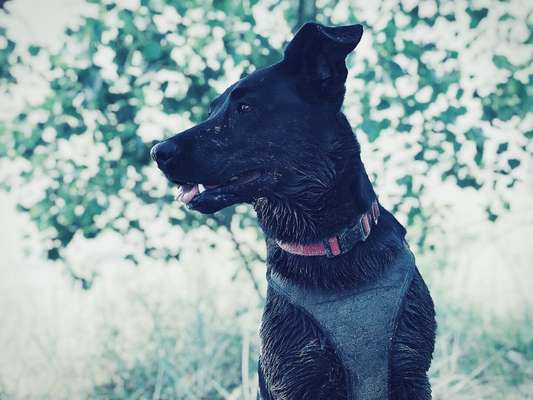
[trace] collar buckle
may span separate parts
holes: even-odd
[[[359,221],[358,226],[360,234],[361,241],[366,241],[366,240],[370,234],[371,230],[370,217],[369,219],[368,213],[364,213],[361,217]]]
[[[344,252],[342,247],[341,242],[337,236],[334,236],[330,238],[323,241],[324,248],[326,257],[328,258],[332,258],[341,254]]]

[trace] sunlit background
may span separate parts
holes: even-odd
[[[362,146],[363,159],[382,203],[406,225],[419,265],[436,302],[439,331],[431,376],[435,399],[533,399],[533,227],[532,104],[533,8],[530,1],[270,0],[114,0],[11,0],[0,15],[0,399],[255,399],[258,331],[265,290],[264,245],[251,208],[242,205],[207,218],[184,210],[172,200],[174,194],[147,155],[151,145],[204,119],[209,100],[242,75],[279,60],[285,43],[306,19],[329,24],[363,23],[365,37],[351,58],[344,109]]]

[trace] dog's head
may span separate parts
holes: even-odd
[[[307,23],[297,33],[286,49],[283,60],[277,64],[255,72],[232,85],[211,103],[209,115],[205,121],[156,145],[151,149],[151,155],[168,179],[179,186],[177,198],[193,209],[206,213],[212,213],[235,203],[250,202],[260,197],[301,195],[298,187],[307,184],[325,186],[334,174],[333,163],[329,156],[331,148],[338,140],[332,132],[337,123],[337,114],[343,102],[347,72],[344,60],[360,41],[363,30],[361,25],[327,27],[314,23]]]

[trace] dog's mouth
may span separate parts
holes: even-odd
[[[210,213],[222,208],[228,204],[237,202],[237,200],[244,201],[257,189],[257,183],[264,175],[261,170],[252,170],[233,176],[222,183],[212,184],[214,183],[183,182],[173,179],[169,179],[177,185],[177,191],[175,199],[193,209],[206,213]]]

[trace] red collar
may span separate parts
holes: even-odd
[[[377,224],[380,213],[378,202],[374,199],[369,210],[356,218],[356,222],[351,226],[342,230],[337,234],[329,238],[322,241],[308,244],[287,243],[276,241],[277,245],[285,251],[295,255],[306,256],[326,256],[329,258],[344,254],[351,250],[357,242],[365,241],[371,233],[372,226]]]

